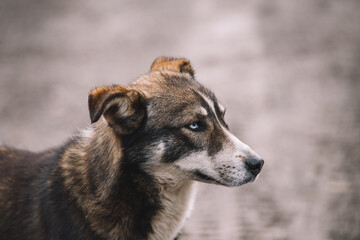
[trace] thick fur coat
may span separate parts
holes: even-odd
[[[224,119],[225,108],[218,102],[214,94],[195,80],[194,71],[187,59],[163,58],[156,59],[151,68],[150,73],[141,77],[127,87],[118,85],[97,88],[89,93],[89,107],[91,126],[73,137],[60,147],[39,153],[35,153],[4,146],[0,148],[0,235],[2,239],[50,239],[55,240],[70,239],[74,240],[105,239],[109,240],[166,239],[174,239],[179,233],[191,210],[195,191],[194,180],[230,186],[238,186],[254,180],[262,168],[263,162],[256,153],[230,133]]]

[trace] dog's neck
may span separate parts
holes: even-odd
[[[181,175],[179,174],[178,169],[173,168],[171,165],[161,165],[150,166],[148,170],[156,179],[161,190],[159,193],[161,201],[162,207],[161,209],[152,220],[152,224],[154,232],[149,235],[149,239],[174,239],[184,226],[185,221],[189,216],[192,210],[196,194],[196,184],[194,181],[186,179]]]
[[[156,215],[153,219],[152,224],[154,232],[149,235],[149,239],[174,239],[184,226],[185,220],[189,217],[192,210],[196,194],[196,183],[192,181],[180,181],[175,179],[171,176],[166,176],[162,173],[160,178],[156,178],[162,183],[158,184],[163,188],[160,192],[162,208]]]
[[[60,166],[63,171],[64,184],[83,212],[87,220],[96,233],[107,239],[169,239],[174,238],[183,225],[190,212],[194,199],[194,185],[192,181],[178,178],[175,172],[167,171],[160,166],[155,166],[151,168],[139,165],[126,165],[122,164],[121,142],[114,135],[111,128],[102,126],[100,132],[96,128],[87,130],[64,154]]]

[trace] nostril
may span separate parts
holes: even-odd
[[[253,173],[255,175],[259,174],[264,164],[264,160],[263,160],[259,158],[254,157],[252,158],[248,158],[245,162],[249,169],[251,173]]]

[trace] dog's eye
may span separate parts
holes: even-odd
[[[194,122],[190,124],[189,127],[191,130],[196,130],[200,127],[198,123]]]
[[[189,130],[194,131],[201,131],[205,130],[205,128],[204,124],[203,124],[200,122],[194,122],[186,126]]]

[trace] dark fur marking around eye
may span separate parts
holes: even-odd
[[[205,131],[207,127],[205,123],[200,121],[195,121],[197,122],[192,122],[191,124],[187,124],[185,127],[190,130],[194,132],[201,132]],[[192,127],[192,125],[196,125],[196,127]]]
[[[223,142],[225,138],[223,131],[220,129],[216,127],[212,132],[210,138],[210,140],[208,150],[208,154],[209,156],[213,156],[221,150],[223,146]]]
[[[214,113],[211,107],[201,94],[200,94],[194,90],[193,92],[198,96],[198,99],[203,107],[207,110],[208,114],[207,118],[210,119],[214,126],[210,135],[209,140],[208,154],[209,156],[213,156],[221,150],[225,139],[225,136],[223,131],[217,119],[216,113]],[[215,98],[210,93],[206,94],[205,92],[201,93],[206,95],[212,100],[217,107],[218,107],[217,103]],[[226,123],[224,126],[227,127]],[[207,95],[209,94],[212,96]]]
[[[172,129],[170,130],[173,137],[169,140],[164,142],[165,144],[165,151],[163,155],[162,161],[169,163],[173,162],[194,152],[201,150],[201,148],[195,145],[187,136],[182,133],[177,129]]]

